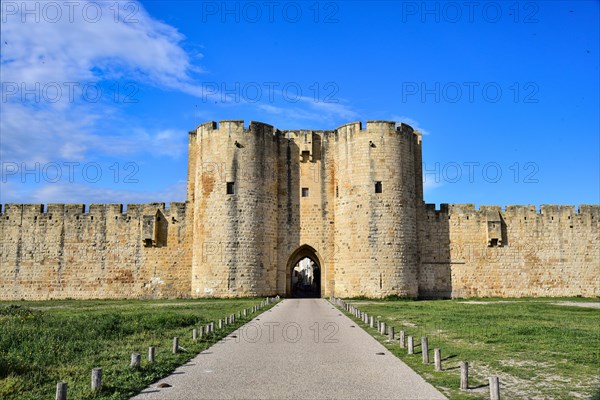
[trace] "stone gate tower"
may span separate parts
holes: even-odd
[[[292,270],[299,261],[308,257],[319,269],[320,295],[384,297],[390,295],[426,298],[552,296],[600,296],[600,205],[513,205],[442,204],[438,207],[423,202],[421,135],[406,124],[383,121],[368,121],[365,130],[358,121],[327,131],[301,130],[282,131],[263,123],[236,121],[206,122],[189,134],[188,185],[186,202],[133,204],[0,204],[0,300],[68,298],[135,298],[216,297],[292,295]]]
[[[321,295],[384,297],[388,295],[418,296],[418,217],[423,197],[421,162],[421,136],[409,126],[387,121],[369,121],[364,130],[360,122],[346,124],[332,131],[280,131],[267,124],[252,122],[246,128],[243,121],[206,122],[189,134],[188,189],[188,211],[186,215],[192,236],[192,296],[242,296],[291,294],[291,269],[303,258],[308,257],[319,266],[321,273]]]

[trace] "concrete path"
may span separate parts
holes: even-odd
[[[138,400],[251,399],[418,399],[434,400],[446,398],[362,329],[325,299],[286,299],[239,329],[220,342],[203,352],[169,376],[152,385],[132,399]],[[173,387],[157,388],[160,383],[167,383]]]

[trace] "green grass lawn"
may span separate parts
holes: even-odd
[[[77,300],[30,302],[0,302],[0,400],[29,400],[54,399],[57,382],[68,382],[68,399],[127,399],[158,379],[166,375],[201,351],[225,336],[250,318],[228,325],[213,336],[196,342],[192,342],[192,329],[227,316],[258,304],[262,299],[221,299],[217,300]],[[91,370],[96,367],[103,368],[103,390],[99,393],[92,393],[90,388]],[[139,352],[142,356],[142,367],[138,370],[129,369],[131,352]],[[187,350],[172,355],[172,342],[174,335],[179,337],[181,347]],[[156,363],[147,363],[148,346],[156,346]]]
[[[416,355],[408,355],[406,349],[401,349],[397,341],[391,342],[360,322],[362,326],[400,358],[451,399],[489,399],[488,376],[499,375],[502,399],[600,399],[600,309],[596,308],[555,305],[561,301],[598,303],[599,299],[556,299],[481,299],[422,301],[398,300],[349,300],[354,306],[395,328],[396,334],[401,330],[414,337]],[[464,392],[459,390],[460,372],[458,366],[460,361],[469,361],[470,391]],[[421,336],[428,336],[430,364],[424,366],[420,347]],[[435,372],[433,364],[433,348],[441,348],[444,372]]]

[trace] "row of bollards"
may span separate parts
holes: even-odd
[[[264,307],[280,300],[280,295],[270,298],[270,297],[249,309],[245,308],[237,313],[237,320],[241,320],[243,315],[244,319],[251,314],[255,313]],[[211,321],[207,325],[192,329],[192,340],[196,341],[204,337],[208,337],[215,332],[215,322]],[[102,390],[102,368],[93,368],[91,378],[91,391],[98,392]],[[67,390],[68,386],[67,382],[58,382],[56,389],[56,400],[67,400]],[[226,317],[217,321],[218,329],[222,329],[226,325],[234,324],[236,320],[236,315],[233,313]],[[141,367],[141,354],[137,352],[132,352],[130,360],[130,368],[137,369]],[[148,363],[155,363],[155,358],[156,348],[152,346],[148,348]],[[172,350],[173,354],[178,354],[180,347],[178,337],[173,337]]]
[[[376,330],[380,335],[385,336],[387,335],[390,341],[396,340],[395,329],[392,325],[388,327],[384,321],[380,321],[374,318],[374,316],[361,311],[356,307],[338,298],[331,297],[330,301],[363,322],[366,325]],[[399,344],[401,348],[406,348],[409,355],[414,354],[414,336],[407,336],[405,330],[400,330],[398,333]],[[498,376],[489,377],[490,400],[500,400],[500,385]],[[463,360],[460,364],[460,390],[468,390],[469,386],[468,381],[468,371],[469,363]],[[422,364],[430,364],[429,353],[429,345],[427,336],[422,336],[421,341]],[[441,349],[434,347],[434,367],[436,371],[443,371],[441,355]]]

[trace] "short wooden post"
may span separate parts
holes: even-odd
[[[460,365],[460,373],[461,377],[460,382],[460,389],[463,390],[467,390],[468,388],[468,362],[461,362]]]
[[[246,317],[247,317],[248,313],[248,309],[246,307],[243,311],[243,316]]]
[[[388,331],[389,337],[390,340],[394,340],[395,338],[395,330],[394,326],[390,326],[389,329],[389,333]]]
[[[67,383],[65,382],[59,382],[58,384],[57,382],[56,393],[56,400],[67,400]]]
[[[238,319],[241,319],[241,311],[238,311],[237,316]]]
[[[173,340],[173,349],[172,347],[173,354],[176,354],[178,351],[179,345],[179,341],[178,337],[174,337]]]
[[[153,363],[155,360],[155,347],[152,347],[152,346],[148,348],[148,361],[149,363]]]
[[[371,318],[369,319],[370,323],[369,321],[370,328],[374,328],[374,318],[372,315],[368,318]]]
[[[400,338],[399,339],[399,343],[401,348],[405,348],[406,344],[406,334],[404,330],[401,330],[399,333]]]
[[[192,331],[192,339],[193,341],[197,341],[198,337],[198,331],[195,327]]]
[[[438,371],[442,371],[441,356],[441,350],[438,348],[434,348],[434,358],[435,370]]]
[[[380,331],[381,335],[385,335],[386,333],[386,324],[385,322],[381,322],[381,327],[380,325],[381,330]]]
[[[422,359],[422,363],[424,364],[428,364],[429,362],[428,343],[428,339],[426,336],[422,336],[424,337],[421,337],[421,341]]]
[[[141,356],[139,353],[135,352],[131,354],[130,367],[133,368],[139,368],[141,364]]]
[[[500,400],[500,390],[499,379],[497,376],[496,376],[489,377],[490,396],[490,400]]]
[[[92,391],[99,391],[101,390],[102,382],[102,369],[100,368],[94,368],[92,369],[91,382],[91,387]]]
[[[414,354],[414,341],[412,336],[408,336],[408,348],[407,350],[408,354]]]
[[[222,329],[223,325],[222,319],[219,319],[218,322],[218,329]]]

